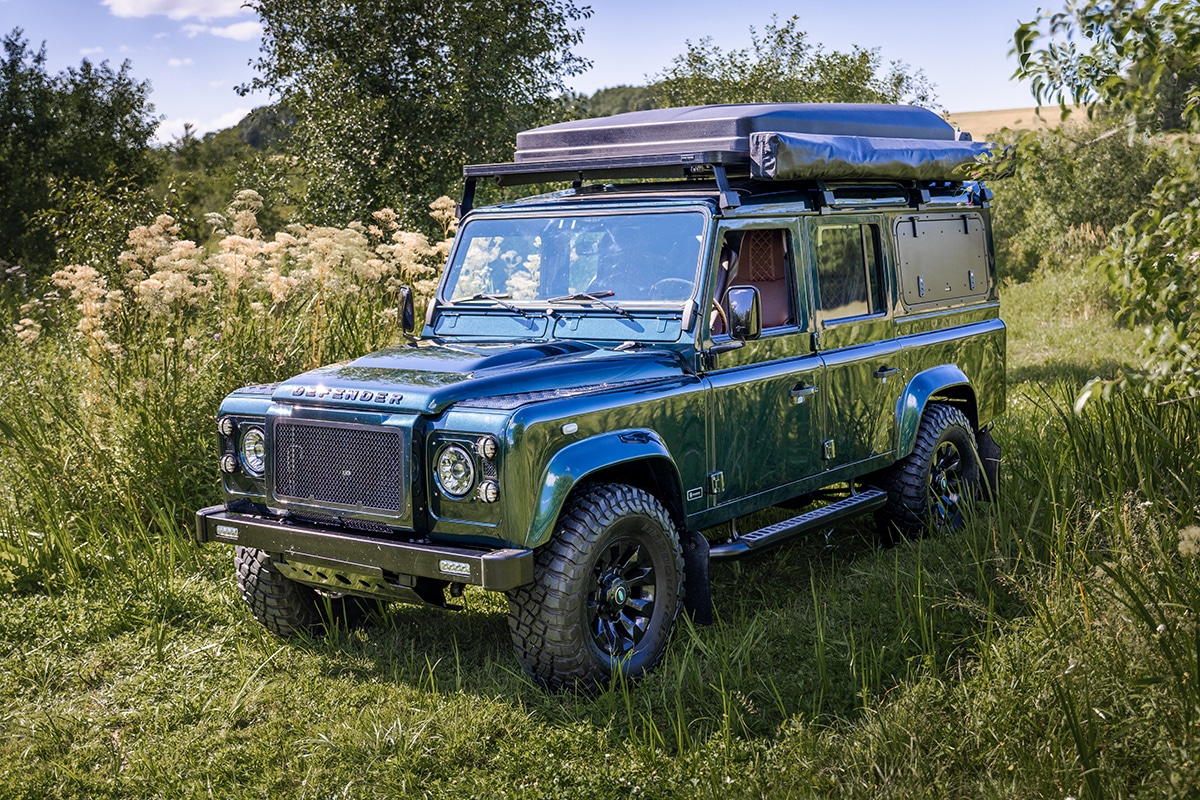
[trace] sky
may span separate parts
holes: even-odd
[[[877,50],[883,62],[900,61],[923,72],[933,82],[939,103],[951,113],[1030,107],[1034,104],[1027,87],[1010,80],[1016,63],[1008,54],[1017,24],[1035,18],[1042,4],[1033,0],[990,0],[986,3],[943,0],[778,0],[750,10],[739,0],[577,0],[577,5],[590,4],[593,14],[582,23],[585,38],[575,52],[593,62],[591,70],[568,81],[571,89],[586,94],[617,84],[644,84],[686,49],[686,43],[709,37],[725,51],[749,46],[751,26],[761,29],[775,15],[781,20],[797,15],[799,29],[828,50],[848,50],[854,45]],[[34,49],[45,43],[48,69],[54,74],[86,58],[118,65],[128,58],[134,78],[150,81],[156,113],[164,117],[156,137],[167,142],[183,133],[185,122],[201,134],[233,125],[254,107],[271,102],[266,95],[239,96],[233,88],[252,79],[262,31],[254,14],[241,7],[242,0],[0,0],[0,35],[20,27]]]

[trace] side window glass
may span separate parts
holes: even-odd
[[[816,228],[816,259],[817,263],[818,301],[826,321],[878,314],[885,310],[878,227],[870,224],[822,225]]]
[[[790,233],[785,229],[753,229],[742,231],[726,231],[720,252],[717,291],[720,304],[724,310],[726,293],[732,286],[751,286],[758,289],[761,303],[762,323],[764,330],[798,324],[791,279],[792,267],[792,243]],[[712,325],[713,335],[725,333],[725,321],[722,314],[716,313]]]

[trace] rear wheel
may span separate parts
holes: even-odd
[[[288,637],[329,624],[357,625],[364,619],[375,602],[361,597],[325,593],[287,578],[274,566],[272,555],[259,549],[237,546],[235,554],[235,564],[239,588],[253,615],[263,626],[276,635]]]
[[[897,531],[906,536],[917,536],[929,530],[940,531],[954,530],[963,527],[965,504],[980,493],[981,469],[971,424],[959,409],[945,404],[929,404],[922,417],[913,449],[910,454],[879,475],[876,484],[888,493],[887,503],[879,513],[880,521],[888,531]]]
[[[573,688],[588,690],[605,683],[618,670],[633,678],[641,677],[661,661],[683,597],[683,559],[675,527],[665,508],[646,491],[621,484],[596,484],[583,487],[569,501],[561,517],[553,540],[536,554],[534,582],[509,593],[511,636],[526,673],[534,680],[550,689]]]

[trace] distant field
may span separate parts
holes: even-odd
[[[1005,127],[1016,129],[1039,129],[1055,127],[1060,123],[1060,109],[1056,106],[1046,106],[1039,109],[1033,107],[991,111],[952,113],[947,115],[948,122],[970,133],[975,141],[986,139],[988,135]]]

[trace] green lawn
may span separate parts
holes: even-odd
[[[0,798],[81,797],[806,797],[1008,797],[1195,796],[1200,725],[1197,562],[1176,552],[1180,528],[1195,524],[1197,411],[1192,403],[1157,405],[1131,395],[1072,415],[1074,394],[1086,380],[1132,358],[1138,337],[1111,326],[1109,313],[1078,285],[1043,279],[1006,290],[1010,367],[1009,412],[995,433],[1004,450],[1004,499],[994,508],[979,508],[961,534],[880,548],[869,519],[740,563],[712,568],[718,624],[700,629],[682,621],[663,666],[636,687],[617,683],[596,698],[546,694],[525,681],[509,643],[504,598],[468,590],[459,614],[390,605],[362,628],[294,642],[275,639],[254,622],[236,594],[230,549],[194,547],[178,524],[189,509],[114,508],[101,516],[64,506],[57,532],[21,528],[25,505],[10,500],[0,521]]]

